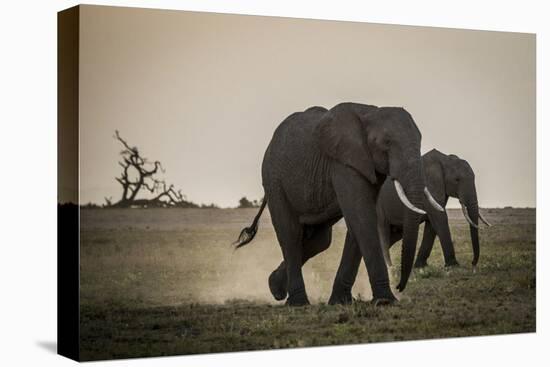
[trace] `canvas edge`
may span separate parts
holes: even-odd
[[[80,354],[79,269],[79,137],[79,82],[80,6],[76,6],[57,13],[57,71],[58,93],[57,97],[58,117],[58,164],[57,173],[58,177],[57,240],[57,353],[68,358],[79,361]]]

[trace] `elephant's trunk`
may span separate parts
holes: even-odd
[[[472,264],[473,266],[477,265],[479,259],[480,251],[478,229],[479,208],[478,207],[477,196],[474,188],[472,193],[470,189],[467,194],[460,195],[459,199],[461,203],[465,208],[465,216],[469,217],[470,227],[470,232],[472,244],[473,256]]]
[[[419,226],[422,214],[411,210],[406,209],[404,217],[403,228],[403,240],[401,262],[401,278],[397,288],[401,293],[405,288],[407,283],[413,266],[417,243]],[[420,163],[417,168],[409,171],[409,177],[403,182],[406,182],[406,193],[409,200],[416,208],[424,208],[424,188],[425,186]]]

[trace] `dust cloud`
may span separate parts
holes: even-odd
[[[277,304],[270,293],[267,281],[269,274],[282,262],[282,255],[267,209],[262,217],[257,235],[251,243],[236,251],[232,245],[243,227],[248,226],[256,213],[256,209],[149,209],[143,210],[89,209],[82,211],[82,231],[81,256],[82,302],[139,302],[146,306],[171,305],[190,303],[222,304],[227,302],[244,301]],[[308,296],[312,303],[327,302],[342,251],[346,228],[342,220],[334,228],[331,248],[304,264],[303,272]],[[371,293],[366,272],[362,265],[354,290],[354,295],[369,300]]]

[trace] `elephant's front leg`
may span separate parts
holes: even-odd
[[[328,303],[332,305],[337,304],[348,304],[352,302],[352,295],[351,291],[357,275],[362,256],[358,246],[352,234],[348,229],[346,236],[341,261],[334,281],[331,295]]]
[[[391,291],[387,268],[378,234],[376,205],[377,189],[358,173],[349,167],[338,164],[334,166],[332,179],[335,191],[347,225],[354,238],[366,265],[374,300],[391,301],[397,300]],[[335,284],[333,288],[338,289],[339,285]],[[340,279],[337,274],[336,283]]]
[[[352,233],[348,230],[346,237],[342,257],[334,283],[332,293],[328,303],[332,305],[337,304],[348,304],[352,302],[352,295],[351,291],[356,278],[362,257],[362,255],[356,241],[353,237]],[[397,232],[395,233],[391,232],[388,246],[388,250],[398,241],[402,239],[402,232]]]
[[[387,266],[391,267],[392,263],[390,253],[390,235],[391,229],[389,224],[384,221],[380,219],[380,214],[379,213],[378,224],[378,231],[380,242],[386,263]]]
[[[456,258],[454,247],[449,226],[447,214],[445,213],[438,213],[439,215],[435,216],[431,221],[431,223],[435,232],[439,238],[441,245],[445,262],[445,266],[458,266],[459,264]]]
[[[420,268],[427,266],[427,260],[430,255],[435,241],[436,233],[433,227],[429,221],[425,221],[424,228],[423,236],[421,244],[416,261],[413,267]]]

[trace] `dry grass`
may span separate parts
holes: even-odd
[[[324,345],[474,335],[529,332],[535,331],[535,211],[526,209],[489,210],[486,215],[496,226],[481,230],[481,257],[477,273],[473,274],[469,266],[472,254],[466,224],[457,210],[449,213],[460,268],[444,270],[441,251],[437,241],[428,268],[414,273],[400,303],[386,308],[378,308],[361,301],[349,306],[328,306],[324,304],[329,295],[342,248],[346,225],[339,223],[335,228],[331,249],[305,264],[304,275],[309,296],[314,305],[303,308],[288,308],[272,299],[267,286],[267,276],[281,262],[281,254],[268,215],[264,214],[258,235],[250,245],[236,252],[230,245],[241,229],[251,221],[256,210],[157,209],[143,210],[112,210],[90,209],[81,212],[81,346],[82,358],[87,360]],[[368,301],[370,293],[366,271],[362,268],[353,294]],[[399,246],[391,250],[394,263],[399,264]],[[392,269],[392,280],[398,279],[397,269]]]

